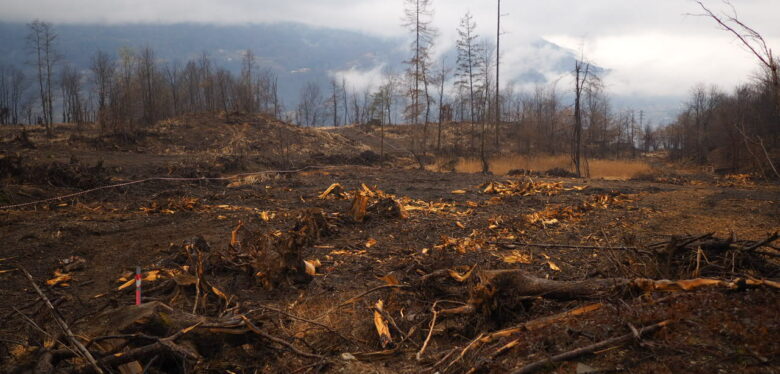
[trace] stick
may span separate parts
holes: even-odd
[[[467,371],[466,374],[472,374],[476,372],[482,368],[486,364],[494,359],[498,356],[520,344],[520,337],[512,340],[508,343],[499,348],[491,354],[487,355],[486,359],[480,361],[478,364]]]
[[[775,233],[771,235],[767,238],[761,241],[755,243],[744,248],[743,250],[747,252],[750,252],[755,250],[761,247],[771,243],[778,239],[780,236],[780,232],[775,232]]]
[[[145,366],[144,370],[143,370],[142,374],[146,374],[149,370],[154,362],[159,358],[159,355],[155,355]]]
[[[524,246],[544,248],[557,248],[578,249],[601,250],[609,250],[620,251],[627,250],[647,254],[654,254],[651,251],[637,247],[631,246],[623,246],[619,247],[609,246],[599,246],[577,245],[546,243],[536,243],[514,242],[509,243],[489,241],[488,244],[500,245],[508,249],[514,249],[518,246]]]
[[[77,340],[65,321],[60,318],[57,311],[48,298],[39,287],[30,273],[23,267],[19,266],[19,268],[25,275],[31,283],[36,291],[47,306],[50,309],[52,316],[71,342],[90,364],[98,374],[102,374],[103,370],[98,366],[97,362],[90,352]]]
[[[429,343],[433,333],[437,317],[439,312],[436,310],[436,306],[439,301],[435,301],[431,308],[432,314],[432,318],[429,329],[429,332],[420,350],[416,355],[416,360],[420,361]]]
[[[59,340],[59,334],[57,337],[53,336],[43,329],[25,314],[16,308],[17,307],[12,306],[13,310],[17,313],[29,324],[33,327],[59,344],[65,347],[65,349],[69,352],[74,356],[78,356],[78,353],[69,346],[65,344]],[[47,357],[43,357],[38,361],[42,361]],[[52,351],[45,351],[44,356],[48,353]],[[26,343],[22,343],[19,345],[26,345]]]
[[[476,344],[477,344],[484,335],[480,333],[480,335],[466,346],[460,353],[456,359],[451,362],[450,363],[443,371],[443,372],[447,372],[453,365],[465,357],[466,353]]]
[[[512,372],[512,374],[524,374],[531,373],[549,366],[554,363],[562,361],[566,361],[582,355],[594,352],[610,346],[624,344],[635,338],[641,337],[650,333],[654,332],[671,323],[671,320],[667,320],[643,328],[633,332],[617,337],[609,339],[590,345],[559,354],[546,359],[540,360],[532,363]]]
[[[563,244],[537,243],[513,242],[507,243],[490,241],[488,244],[493,244],[507,246],[527,246],[543,248],[559,248],[582,249],[591,249],[620,250],[641,250],[636,247],[622,247],[600,246],[577,245]]]

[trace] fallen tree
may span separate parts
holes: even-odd
[[[615,278],[591,279],[572,281],[561,281],[535,277],[521,270],[512,269],[510,270],[485,270],[478,272],[477,281],[472,287],[466,305],[441,311],[441,315],[472,314],[477,312],[490,313],[497,310],[499,306],[508,308],[528,300],[540,297],[559,300],[588,299],[597,299],[618,296],[631,292],[648,292],[665,291],[670,292],[689,291],[702,287],[721,287],[729,289],[739,289],[762,286],[780,289],[780,282],[738,278],[730,281],[705,278],[673,281],[667,280]]]

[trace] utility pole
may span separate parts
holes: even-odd
[[[640,116],[639,126],[638,128],[640,132],[643,128],[643,122],[644,114],[644,110],[640,110]],[[632,143],[633,155],[635,159],[636,157],[636,145],[634,139],[633,140],[634,134],[633,136],[634,132],[632,129]]]

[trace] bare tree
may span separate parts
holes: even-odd
[[[13,66],[0,65],[0,124],[16,124],[20,123],[22,113],[23,97],[27,86],[24,74],[21,70]]]
[[[491,83],[490,71],[493,60],[493,49],[488,46],[488,41],[483,40],[481,49],[482,53],[481,59],[480,74],[484,78],[483,85],[479,91],[480,103],[478,106],[479,117],[481,118],[480,145],[480,158],[482,166],[482,172],[487,175],[490,171],[489,158],[486,142],[487,142],[487,123],[489,120],[490,107],[492,104],[490,99],[491,95]]]
[[[351,102],[350,104],[352,113],[352,117],[353,121],[357,124],[363,124],[367,122],[366,115],[367,100],[370,93],[366,90],[361,94],[355,90],[351,95]]]
[[[22,70],[16,68],[12,68],[9,73],[10,79],[10,98],[9,103],[10,119],[12,123],[17,124],[21,123],[22,110],[25,93],[28,86],[28,82]]]
[[[322,103],[322,99],[319,85],[311,80],[301,89],[298,107],[297,110],[297,121],[300,126],[318,126],[320,119],[320,112]]]
[[[398,84],[398,78],[390,69],[386,69],[384,73],[384,83],[380,86],[375,98],[378,110],[380,114],[380,158],[383,162],[385,155],[384,147],[385,143],[385,125],[392,125],[392,110]]]
[[[154,52],[151,48],[147,46],[141,50],[138,60],[138,76],[140,84],[143,108],[142,122],[146,125],[153,125],[159,118],[157,100],[159,75]]]
[[[204,104],[205,104],[205,109],[209,111],[213,111],[217,110],[217,105],[214,93],[214,78],[212,74],[213,66],[209,54],[204,51],[200,57],[198,63],[200,78],[200,87],[202,88]]]
[[[171,102],[171,113],[175,116],[179,115],[180,111],[180,83],[182,75],[178,61],[173,61],[175,62],[165,64],[164,73],[170,94]]]
[[[610,147],[612,140],[609,133],[610,127],[610,114],[609,103],[605,94],[603,84],[599,77],[591,71],[590,78],[585,87],[585,106],[580,108],[586,113],[582,114],[583,118],[583,122],[587,122],[587,129],[583,128],[583,135],[587,134],[583,143],[583,154],[587,163],[588,154],[596,154],[603,158],[612,150]],[[584,175],[588,176],[588,169],[586,166]],[[588,145],[595,148],[589,150]]]
[[[434,81],[438,86],[438,101],[439,107],[438,112],[436,148],[437,153],[441,151],[442,135],[442,127],[445,120],[445,84],[452,69],[446,67],[444,61],[442,60],[438,69],[434,77]]]
[[[254,55],[250,49],[247,49],[243,54],[242,61],[242,65],[240,85],[239,84],[240,92],[238,98],[240,110],[249,113],[253,113],[257,106],[255,100],[254,90],[253,86],[254,82],[254,74],[256,66],[256,60]]]
[[[456,81],[455,84],[466,91],[468,95],[469,118],[473,129],[473,125],[477,122],[475,107],[476,99],[475,92],[485,79],[478,74],[481,69],[483,62],[480,57],[482,55],[481,46],[477,42],[478,36],[476,32],[476,25],[471,14],[467,12],[460,21],[460,25],[457,30],[459,37],[456,45],[457,49]]]
[[[53,134],[53,104],[52,83],[54,66],[59,59],[58,55],[55,48],[55,43],[57,36],[51,23],[44,22],[37,19],[27,25],[30,31],[27,37],[27,41],[35,57],[35,63],[39,87],[39,92],[44,124],[46,128],[47,136],[51,137]]]
[[[9,123],[10,119],[10,69],[4,65],[0,65],[0,124],[5,124]]]
[[[60,84],[63,97],[62,103],[63,117],[63,122],[70,123],[76,123],[78,131],[81,131],[82,124],[85,122],[84,109],[84,104],[81,93],[81,74],[77,69],[67,63],[60,71]]]
[[[404,25],[415,36],[411,45],[412,49],[412,56],[406,63],[409,67],[407,74],[411,82],[410,93],[411,105],[407,108],[406,115],[415,129],[419,123],[421,111],[420,95],[425,95],[427,114],[430,108],[430,99],[427,89],[427,74],[430,64],[430,53],[435,35],[435,31],[431,26],[432,9],[430,0],[406,0],[405,16]],[[412,149],[421,169],[423,166],[421,159],[417,153],[415,136],[412,136]],[[420,149],[424,152],[424,139],[420,139]],[[425,91],[421,91],[421,82]]]
[[[347,94],[347,89],[346,80],[343,76],[342,78],[341,85],[343,115],[343,120],[345,125],[348,125],[350,123],[349,118],[349,112]]]
[[[99,49],[92,57],[91,66],[93,86],[97,92],[98,108],[97,116],[100,128],[101,134],[105,132],[106,126],[106,120],[108,106],[108,102],[112,85],[113,76],[116,68],[115,63],[108,54]]]
[[[261,112],[272,115],[277,118],[279,118],[281,114],[281,104],[278,97],[278,77],[276,73],[270,69],[266,68],[259,71],[254,88],[254,95]]]
[[[768,81],[772,88],[775,108],[775,117],[773,134],[772,138],[776,146],[778,140],[780,131],[780,62],[759,32],[744,23],[739,19],[735,7],[727,0],[723,0],[731,9],[731,14],[718,15],[705,6],[702,2],[697,0],[697,2],[704,12],[703,16],[709,17],[717,23],[726,31],[732,34],[758,59],[762,66],[767,71]],[[741,131],[746,147],[750,147],[749,142],[760,145],[766,157],[767,163],[774,173],[777,178],[780,179],[780,174],[774,164],[765,147],[763,140],[760,136],[755,135],[755,140],[750,139],[751,135],[744,131]],[[753,152],[749,148],[749,152]]]
[[[581,59],[575,60],[575,68],[574,72],[575,80],[575,93],[574,116],[574,127],[572,141],[572,147],[571,151],[572,161],[575,167],[575,171],[578,177],[582,176],[581,164],[582,144],[582,115],[581,102],[582,94],[590,72],[590,64]]]
[[[182,78],[184,82],[186,97],[184,101],[188,112],[194,112],[200,110],[203,101],[200,89],[201,83],[201,74],[195,61],[190,60],[186,64],[182,74]]]
[[[335,78],[330,79],[331,95],[328,101],[329,106],[331,107],[332,123],[332,127],[338,127],[339,123],[339,110],[338,106],[341,99],[340,96],[340,88]]]
[[[231,113],[235,105],[234,93],[236,92],[234,79],[231,73],[224,68],[218,68],[215,74],[214,80],[215,82],[215,98],[220,107],[220,110],[224,112],[226,118],[230,118]]]
[[[697,2],[704,12],[703,16],[707,16],[716,22],[726,31],[732,34],[759,60],[763,67],[767,69],[771,83],[774,88],[774,96],[776,104],[776,109],[780,115],[780,63],[773,53],[760,33],[743,23],[738,17],[736,10],[728,0],[723,0],[731,9],[731,14],[717,15],[708,8],[700,1]],[[780,121],[777,125],[780,131]]]

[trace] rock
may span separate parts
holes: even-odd
[[[581,374],[596,373],[602,371],[599,369],[597,369],[582,363],[577,363],[576,370],[576,374]]]

